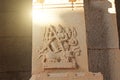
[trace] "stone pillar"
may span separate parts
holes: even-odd
[[[85,4],[86,19],[87,35],[88,49],[89,61],[89,65],[90,71],[97,72],[101,71],[104,76],[104,79],[107,80],[118,80],[120,79],[118,75],[120,75],[119,69],[120,65],[119,60],[120,62],[120,59],[118,58],[120,55],[119,48],[119,44],[118,33],[116,21],[116,15],[115,11],[114,0],[85,0],[86,3]]]
[[[30,0],[1,0],[0,3],[0,80],[28,80],[30,76],[31,72],[31,57],[32,47],[31,49],[32,43],[31,32],[32,26],[31,17],[32,1]]]
[[[69,2],[67,5],[61,4],[58,5],[44,4],[41,5],[41,8],[35,8],[33,14],[34,14],[33,21],[33,45],[32,64],[32,77],[30,80],[74,80],[90,80],[88,79],[97,80],[103,80],[103,78],[101,74],[99,73],[93,73],[89,72],[88,67],[87,45],[86,40],[86,30],[84,14],[84,8],[83,1],[81,0],[81,4],[79,1],[79,4],[73,5],[75,3],[72,3],[72,6]]]

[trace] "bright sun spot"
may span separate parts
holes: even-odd
[[[111,3],[112,7],[110,8],[108,8],[108,12],[111,13],[116,13],[114,0],[107,0]]]
[[[58,21],[58,16],[53,12],[48,11],[50,10],[38,9],[33,9],[32,13],[33,11],[32,15],[33,21],[33,23],[46,24],[53,23],[57,21]]]
[[[45,0],[45,2],[44,2],[42,6],[42,4],[37,2],[37,0],[33,0],[33,4],[32,15],[33,20],[32,18],[33,21],[33,24],[37,24],[35,23],[40,24],[47,24],[52,23],[50,24],[55,23],[56,23],[61,21],[57,11],[56,11],[53,9],[47,9],[47,7],[50,8],[49,5],[50,3],[50,6],[60,6],[60,4],[65,4],[61,6],[66,6],[65,3],[67,3],[68,5],[69,1],[70,0]],[[77,0],[78,2],[81,0]],[[71,7],[71,2],[70,5]],[[57,5],[52,5],[55,4]]]
[[[40,24],[42,24],[55,23],[53,22],[58,21],[58,17],[54,11],[50,11],[49,9],[43,9],[39,7],[42,7],[42,4],[41,6],[38,2],[37,4],[33,4],[32,15],[33,20],[32,18],[33,22],[33,24],[37,24],[35,23]],[[62,1],[60,0],[45,0],[46,3],[52,3],[58,1]],[[37,0],[33,0],[33,3],[37,2]],[[65,1],[67,0],[63,0]]]

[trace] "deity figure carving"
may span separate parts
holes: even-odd
[[[80,52],[81,52],[79,44],[77,38],[77,33],[74,27],[63,27],[63,26],[59,24],[59,25],[55,27],[56,26],[50,25],[50,27],[46,27],[44,36],[43,43],[44,44],[42,48],[39,53],[40,53],[39,58],[43,57],[43,63],[55,63],[53,64],[58,63],[75,63],[76,61],[76,56],[80,56]]]

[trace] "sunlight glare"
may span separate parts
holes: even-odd
[[[33,23],[45,24],[54,23],[58,21],[58,16],[54,13],[53,13],[48,10],[37,9],[33,9],[33,14],[32,12],[33,19]]]
[[[107,0],[111,3],[112,7],[110,8],[108,8],[108,12],[111,13],[116,13],[115,6],[115,2],[114,4],[115,0]]]

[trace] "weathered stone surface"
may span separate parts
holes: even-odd
[[[114,0],[85,0],[86,23],[87,34],[88,50],[89,60],[89,65],[90,71],[94,72],[98,72],[101,71],[104,76],[104,79],[107,80],[119,80],[120,78],[117,76],[120,75],[119,70],[118,72],[119,68],[118,67],[120,66],[119,63],[119,58],[116,58],[119,56],[119,43],[118,32],[116,24],[116,14],[114,13],[110,13],[109,14],[108,9],[113,7],[113,5],[108,1],[113,1],[114,3]],[[116,55],[117,57],[115,57]]]
[[[119,56],[120,58],[120,53],[119,49],[89,49],[88,52],[89,58],[88,62],[89,60],[89,70],[93,72],[102,72],[100,73],[105,74],[103,75],[105,80],[119,80],[120,79],[119,75],[120,75],[119,69],[120,65],[120,61]]]
[[[114,14],[108,12],[108,8],[111,8],[112,6],[112,4],[107,0],[94,0],[96,1],[92,0],[90,1],[86,0],[85,2],[86,22],[87,36],[88,48],[101,48],[99,49],[104,48],[119,48],[119,45],[118,34],[116,20],[116,16],[115,12]]]

